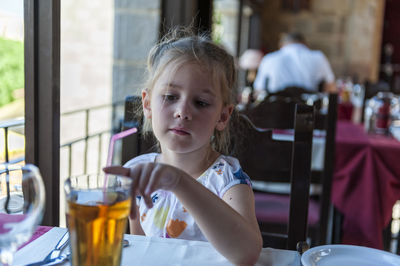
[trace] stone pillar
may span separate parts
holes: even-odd
[[[161,4],[161,0],[115,0],[114,44],[113,81],[113,102],[125,99],[127,95],[139,94],[143,86],[145,76],[146,60],[148,54],[152,46],[157,42],[158,38],[160,22]]]

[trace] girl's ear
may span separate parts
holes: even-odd
[[[224,130],[228,123],[231,115],[233,111],[234,107],[233,105],[229,105],[224,107],[223,108],[221,112],[220,117],[220,118],[217,122],[216,129],[220,131]]]
[[[147,89],[143,89],[141,95],[142,93],[142,103],[144,115],[147,119],[150,119],[151,117],[151,108],[150,99],[151,97]]]

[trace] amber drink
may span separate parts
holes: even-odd
[[[72,265],[120,265],[121,257],[123,236],[126,231],[127,221],[131,204],[130,193],[130,179],[124,177],[91,175],[70,178],[65,182],[65,187],[67,199],[67,208],[66,213],[68,229],[70,234],[70,243],[72,254]]]

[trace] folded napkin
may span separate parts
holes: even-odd
[[[55,227],[45,233],[41,236],[31,242],[27,244],[16,252],[14,259],[13,266],[17,266],[24,265],[35,262],[39,261],[45,258],[48,253],[54,248],[60,239],[67,229],[65,228]],[[66,250],[69,248],[67,246]]]

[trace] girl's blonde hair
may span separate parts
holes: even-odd
[[[149,54],[147,62],[147,70],[148,77],[145,83],[147,90],[150,95],[157,81],[167,66],[173,65],[173,71],[175,71],[181,66],[186,63],[196,63],[211,73],[212,80],[214,85],[221,90],[223,106],[234,104],[236,80],[236,73],[234,59],[225,49],[210,40],[209,35],[194,35],[191,30],[183,28],[175,28],[168,33],[159,43],[152,48]],[[228,151],[230,141],[229,125],[222,131],[215,130],[211,142],[212,147],[217,151],[226,155]],[[151,121],[145,118],[143,129],[145,133],[151,132]]]

